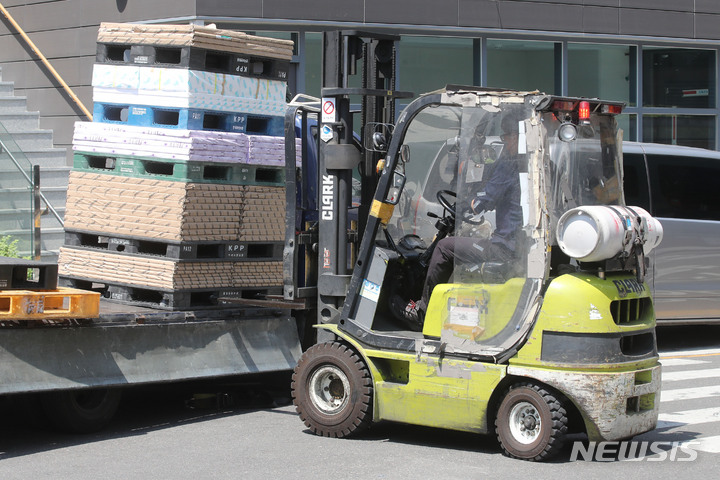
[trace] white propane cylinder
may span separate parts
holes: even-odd
[[[585,206],[572,209],[563,214],[558,222],[557,231],[558,245],[565,254],[580,261],[591,262],[610,259],[624,251],[629,252],[635,243],[642,243],[645,255],[659,244],[663,235],[662,224],[641,207],[603,206]],[[639,225],[636,217],[640,218]]]

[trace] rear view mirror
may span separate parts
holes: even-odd
[[[387,152],[388,146],[392,137],[394,126],[391,124],[369,122],[364,128],[364,147],[366,151],[380,152],[382,153]]]
[[[400,151],[400,161],[404,164],[409,162],[410,160],[410,146],[406,144],[405,144],[401,146]]]

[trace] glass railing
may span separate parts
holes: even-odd
[[[16,252],[22,256],[33,256],[34,234],[34,208],[32,164],[26,157],[12,136],[0,122],[0,253],[6,253],[8,249]]]

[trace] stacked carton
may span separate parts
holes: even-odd
[[[103,23],[98,34],[97,62],[93,71],[94,122],[77,122],[73,139],[74,163],[70,178],[65,219],[66,241],[59,258],[60,279],[71,286],[102,289],[106,297],[125,302],[172,308],[200,307],[216,303],[218,298],[280,292],[282,283],[282,244],[284,237],[285,183],[283,126],[288,62],[292,54],[292,42],[197,26],[111,24]]]

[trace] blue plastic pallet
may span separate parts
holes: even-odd
[[[284,116],[271,116],[234,112],[227,112],[193,109],[164,107],[141,105],[128,105],[96,102],[94,105],[93,120],[97,122],[149,127],[196,130],[211,130],[273,136],[284,136]]]

